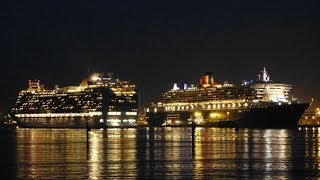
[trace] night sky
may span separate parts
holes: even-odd
[[[196,83],[202,74],[207,71],[213,72],[216,81],[221,82],[226,81],[239,83],[243,80],[255,80],[259,71],[266,66],[272,79],[294,84],[294,96],[307,100],[320,95],[320,4],[316,1],[282,1],[277,0],[233,1],[211,1],[210,3],[194,1],[139,1],[133,0],[123,1],[119,0],[115,1],[108,0],[100,1],[59,1],[55,0],[23,1],[6,0],[0,2],[1,43],[1,72],[2,82],[0,96],[0,110],[4,111],[8,109],[9,102],[16,97],[20,90],[27,88],[28,79],[39,78],[47,89],[53,88],[56,83],[60,86],[78,85],[86,74],[89,68],[101,72],[113,72],[121,79],[128,80],[134,83],[139,87],[144,105],[152,97],[156,97],[162,92],[171,88],[174,81]]]

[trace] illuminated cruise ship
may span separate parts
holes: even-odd
[[[198,86],[190,85],[184,83],[181,89],[175,81],[172,89],[162,94],[160,98],[152,103],[149,107],[145,109],[148,122],[152,126],[184,126],[193,123],[199,126],[220,126],[268,128],[289,128],[296,127],[300,117],[309,105],[309,103],[300,103],[297,99],[293,99],[291,94],[290,94],[293,85],[271,81],[265,67],[258,76],[258,80],[254,82],[247,82],[245,81],[241,84],[233,84],[226,82],[220,84],[215,82],[212,73],[207,73],[201,78]]]
[[[39,80],[30,80],[28,89],[20,91],[15,104],[10,113],[13,118],[18,122],[20,127],[46,127],[69,128],[84,128],[88,125],[92,128],[117,127],[126,127],[137,126],[138,102],[138,96],[136,87],[134,84],[114,78],[111,73],[106,74],[98,73],[93,73],[83,80],[79,86],[75,86],[63,87],[50,90],[44,89]]]

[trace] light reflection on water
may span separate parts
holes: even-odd
[[[130,178],[193,178],[197,179],[209,177],[214,178],[268,178],[277,177],[281,178],[312,177],[319,177],[320,163],[320,150],[319,146],[320,136],[320,128],[310,128],[298,130],[283,130],[241,129],[237,132],[230,128],[196,128],[195,135],[194,150],[192,147],[191,128],[180,128],[140,128],[93,130],[89,132],[87,142],[87,135],[85,130],[69,129],[0,129],[2,143],[7,140],[6,147],[7,161],[2,162],[10,169],[0,177],[5,177],[28,179],[60,179],[94,179],[115,178],[119,179]]]

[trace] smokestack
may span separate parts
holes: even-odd
[[[185,91],[186,90],[188,89],[188,86],[187,82],[185,82],[183,87]]]
[[[200,85],[203,87],[211,87],[209,86],[213,87],[214,83],[213,73],[211,72],[206,72],[204,76],[203,75],[200,81]]]
[[[175,81],[173,86],[173,90],[179,90],[179,87],[178,86],[177,81]]]
[[[208,83],[212,88],[214,84],[214,82],[213,73],[211,72],[206,72],[206,74],[208,77]]]

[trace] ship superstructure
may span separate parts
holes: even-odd
[[[222,126],[230,124],[237,126],[248,127],[291,127],[296,126],[301,115],[308,106],[308,103],[300,103],[289,98],[292,85],[288,84],[275,82],[271,81],[265,67],[256,82],[247,82],[245,81],[241,84],[234,84],[226,82],[221,84],[214,82],[213,73],[206,73],[201,78],[198,86],[185,84],[181,90],[175,81],[172,89],[162,94],[160,98],[149,106],[146,110],[147,117],[149,121],[150,125],[160,126],[167,125],[186,125],[192,123],[202,126],[213,125]],[[272,122],[275,118],[280,120],[276,123]]]
[[[138,111],[138,96],[136,86],[128,82],[114,78],[111,73],[105,74],[94,72],[84,79],[79,86],[57,87],[51,90],[47,90],[41,85],[39,80],[29,80],[29,87],[25,90],[20,91],[15,104],[11,111],[12,115],[19,123],[22,127],[60,127],[81,128],[86,127],[87,123],[91,127],[126,126],[136,126],[136,123]]]

